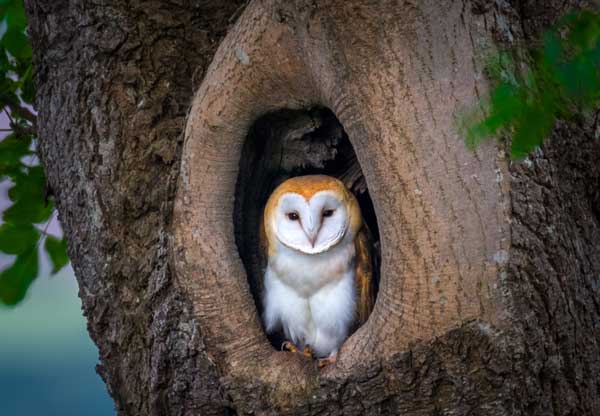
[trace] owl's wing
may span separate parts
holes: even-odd
[[[373,244],[370,231],[365,223],[355,238],[356,260],[356,272],[357,302],[358,321],[360,325],[364,324],[373,308],[374,304],[373,257]]]

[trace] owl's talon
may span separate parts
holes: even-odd
[[[303,355],[308,358],[312,359],[313,357],[313,353],[312,348],[308,345],[306,345],[303,350]]]
[[[293,353],[297,353],[298,352],[298,348],[290,341],[284,341],[281,345],[281,350],[284,351],[288,351]]]
[[[299,353],[303,355],[304,357],[312,359],[314,357],[313,354],[312,348],[308,345],[305,346],[302,351],[299,350],[297,346],[290,341],[284,341],[281,345],[281,349],[282,351],[286,351],[294,353]]]
[[[334,364],[337,360],[337,356],[334,355],[326,358],[318,359],[317,362],[318,368],[322,369],[323,368],[329,365]]]

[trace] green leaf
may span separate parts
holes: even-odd
[[[35,279],[38,273],[38,259],[37,248],[35,247],[21,254],[20,254],[12,265],[0,273],[0,301],[7,305],[14,305],[21,301],[25,296],[27,291],[31,284]]]
[[[18,201],[6,210],[4,212],[2,217],[5,222],[11,222],[15,224],[21,224],[25,225],[30,224],[39,224],[49,219],[53,211],[53,204],[49,201],[47,205],[44,200],[43,196],[38,196],[28,195],[28,198],[22,199]]]
[[[544,46],[543,55],[544,59],[550,64],[556,64],[560,58],[563,52],[562,47],[561,41],[558,33],[552,32],[548,32],[544,34]]]
[[[15,185],[8,191],[9,197],[13,202],[27,197],[27,195],[44,195],[46,179],[45,175],[41,166],[33,166],[27,168],[26,172],[21,174],[18,178],[15,178]]]
[[[53,266],[52,271],[53,275],[54,274],[61,270],[65,266],[69,263],[69,260],[67,252],[67,248],[66,239],[64,238],[60,240],[52,236],[46,236],[45,247]]]
[[[6,8],[4,15],[9,30],[15,30],[23,32],[27,25],[27,20],[24,8],[23,0],[17,1],[12,1]]]
[[[17,138],[13,133],[0,141],[0,178],[8,174],[13,172],[22,165],[21,159],[32,153],[29,149],[30,144],[30,140]]]
[[[53,212],[53,205],[51,201],[46,202],[45,197],[45,185],[46,181],[43,169],[38,165],[33,167],[29,167],[26,174],[19,174],[14,177],[15,184],[8,192],[9,198],[15,203],[3,212],[3,221],[17,224],[30,224],[41,223],[47,220]]]
[[[527,154],[541,144],[544,138],[551,132],[555,119],[552,114],[545,112],[543,108],[539,106],[530,106],[526,111],[516,127],[511,148],[511,156],[514,158],[521,158],[527,156]]]
[[[2,77],[4,78],[0,78],[0,102],[2,103],[3,107],[7,107],[8,103],[12,103],[17,101],[16,91],[18,87],[18,83],[9,77],[7,76]]]
[[[471,125],[466,128],[466,145],[471,147],[483,139],[501,132],[508,132],[512,134],[511,157],[522,157],[539,145],[549,136],[557,119],[561,118],[567,120],[573,119],[576,114],[597,108],[600,103],[600,12],[588,10],[581,10],[565,16],[553,27],[543,35],[542,46],[532,51],[527,70],[518,70],[516,65],[502,53],[486,68],[486,73],[494,86],[491,91],[489,102],[483,104],[485,117],[479,120],[471,120]],[[518,51],[513,51],[513,56],[524,56]]]
[[[0,73],[2,77],[6,77],[8,71],[12,69],[12,64],[9,59],[5,49],[0,48]]]
[[[40,236],[39,232],[30,224],[24,225],[17,225],[9,223],[4,223],[0,228],[0,252],[13,255],[19,255],[36,246]]]
[[[9,29],[2,38],[1,45],[6,48],[9,53],[17,59],[21,61],[29,61],[32,56],[32,51],[30,43],[25,33],[19,30],[15,30],[9,28]]]

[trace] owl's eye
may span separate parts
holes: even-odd
[[[290,212],[286,214],[289,219],[293,221],[295,221],[299,219],[299,217],[298,213],[294,212]]]
[[[334,214],[334,210],[332,209],[327,209],[322,212],[322,216],[325,217],[330,217]]]

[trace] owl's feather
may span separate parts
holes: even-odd
[[[358,324],[361,325],[366,322],[374,306],[374,293],[372,247],[372,236],[368,228],[365,223],[355,238],[356,258],[356,263],[355,270],[356,274],[355,278],[357,290],[357,314]]]

